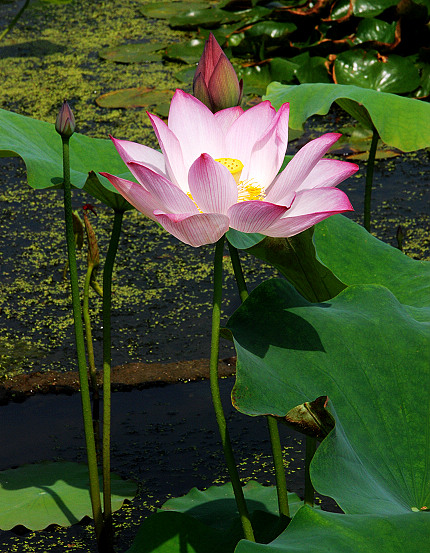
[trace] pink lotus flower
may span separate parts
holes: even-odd
[[[214,114],[197,99],[178,89],[172,100],[167,125],[155,115],[149,115],[163,153],[140,144],[112,138],[120,155],[138,182],[134,182],[101,172],[127,200],[146,216],[158,222],[169,232],[183,242],[195,247],[218,241],[230,227],[246,233],[259,233],[274,237],[288,237],[299,233],[333,214],[353,210],[347,196],[335,186],[357,171],[357,164],[321,158],[341,135],[333,133],[326,134],[308,143],[294,157],[283,171],[278,175],[287,147],[289,105],[284,103],[277,113],[267,100],[244,112],[241,107],[232,107]]]

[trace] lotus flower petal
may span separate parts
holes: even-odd
[[[174,213],[188,213],[199,212],[193,201],[179,188],[163,176],[156,173],[145,166],[137,162],[132,161],[127,164],[136,174],[138,180],[145,183],[145,187],[162,209]]]
[[[269,203],[267,202],[254,200],[252,201],[241,202],[234,205],[228,210],[228,215],[230,219],[230,227],[245,233],[262,233],[282,217],[286,212],[288,207]]]
[[[214,160],[207,154],[202,154],[192,165],[189,172],[189,185],[192,196],[200,209],[205,212],[226,214],[229,207],[236,203],[238,198],[238,191],[236,183],[232,175],[227,168]]]
[[[130,161],[138,161],[154,171],[167,177],[165,159],[163,154],[153,149],[141,144],[125,140],[118,140],[111,136],[110,137],[123,161],[126,163]]]
[[[156,220],[153,214],[154,210],[159,210],[162,206],[153,195],[140,184],[103,172],[100,174],[107,178],[120,194],[132,205],[139,211],[151,219]]]
[[[214,114],[216,120],[220,126],[225,136],[226,135],[231,126],[236,120],[237,118],[241,116],[244,112],[242,108],[238,106],[236,106],[219,111]]]
[[[166,213],[157,210],[154,214],[157,221],[169,232],[181,241],[194,247],[198,247],[202,245],[217,242],[227,231],[229,227],[229,219],[226,215],[213,213],[191,214],[183,214],[179,215]]]
[[[169,113],[168,123],[168,127],[175,135],[182,147],[183,157],[187,170],[201,153],[205,152],[215,158],[225,157],[225,142],[223,132],[214,115],[209,109],[198,100],[192,96],[178,89],[173,97]]]
[[[276,203],[278,203],[284,195],[293,190],[297,190],[300,185],[307,177],[314,167],[320,160],[335,142],[339,139],[341,135],[337,133],[328,133],[320,137],[311,141],[300,149],[284,170],[267,190],[267,200]]]

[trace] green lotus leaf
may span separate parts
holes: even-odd
[[[88,465],[69,462],[49,462],[37,464],[25,465],[15,469],[11,469],[0,472],[0,529],[8,530],[18,525],[22,525],[31,530],[41,530],[52,524],[57,524],[61,526],[69,526],[78,522],[86,516],[92,517],[92,509],[88,489]],[[135,495],[137,486],[134,482],[122,480],[119,476],[112,474],[112,507],[114,511],[121,507],[125,499],[131,500]]]
[[[171,2],[153,2],[143,5],[139,10],[146,18],[163,19],[168,19],[176,15],[180,12],[187,10],[200,9],[207,4],[204,0],[200,2],[189,2],[185,1]]]
[[[332,7],[331,13],[330,15],[331,19],[335,20],[340,19],[348,15],[350,5],[350,1],[348,0],[338,0]]]
[[[343,52],[337,56],[334,65],[334,73],[338,84],[353,85],[374,89],[378,91],[393,93],[402,93],[409,92],[416,89],[420,82],[420,76],[418,70],[410,60],[401,56],[391,55],[382,59],[375,50],[366,51],[359,49],[355,49]]]
[[[162,511],[177,511],[186,514],[215,529],[227,532],[237,523],[239,516],[231,482],[220,486],[213,486],[202,492],[195,487],[182,497],[169,499],[162,507]],[[272,486],[264,486],[255,481],[249,481],[243,488],[244,495],[250,512],[263,511],[278,517],[279,510],[276,487]],[[295,493],[288,493],[288,499],[291,517],[295,514],[304,503]]]
[[[338,279],[347,285],[364,284],[379,284],[388,288],[400,302],[406,305],[417,307],[430,307],[430,262],[411,259],[398,250],[372,236],[363,227],[341,215],[334,215],[316,225],[313,237],[318,259],[334,273]]]
[[[185,63],[192,64],[197,63],[202,55],[205,42],[204,40],[194,38],[191,40],[184,43],[173,44],[166,49],[164,56],[167,59],[175,61],[180,61]]]
[[[421,72],[421,76],[420,85],[414,94],[418,98],[427,98],[430,94],[430,64],[422,63],[420,66]]]
[[[235,22],[241,19],[241,15],[233,12],[229,12],[206,5],[204,8],[187,8],[183,11],[169,18],[169,24],[172,28],[189,29],[194,29],[200,26],[209,28],[223,24]]]
[[[346,99],[358,106],[366,109],[382,140],[387,144],[404,151],[412,151],[430,146],[430,107],[428,103],[370,89],[353,86],[318,83],[309,83],[296,86],[292,85],[284,85],[274,82],[269,85],[264,99],[270,100],[273,106],[277,109],[285,102],[290,102],[291,108],[290,113],[289,126],[294,129],[303,129],[303,123],[312,115],[316,114],[323,115],[327,114],[333,102]]]
[[[273,279],[257,287],[233,315],[227,325],[233,334],[238,358],[236,382],[232,395],[234,405],[242,412],[252,415],[272,414],[282,417],[293,407],[322,395],[329,397],[329,408],[336,421],[336,427],[322,443],[316,454],[311,469],[312,482],[318,492],[333,497],[345,512],[351,514],[405,514],[428,505],[430,501],[430,466],[427,462],[430,446],[426,437],[429,431],[427,392],[430,382],[430,308],[416,307],[401,304],[387,288],[377,285],[351,285],[332,300],[318,304],[307,303],[286,281]]]
[[[395,39],[396,22],[390,23],[376,19],[363,19],[358,25],[354,40],[354,43],[361,43],[369,41],[376,41],[384,43],[393,43]]]
[[[182,551],[189,553],[233,553],[236,545],[243,535],[241,524],[231,484],[227,483],[221,486],[213,486],[203,492],[194,488],[185,496],[168,500],[156,514],[149,517],[141,526],[131,548],[126,553],[140,553],[144,552],[171,553]],[[258,541],[269,542],[279,533],[280,525],[276,488],[272,486],[264,486],[251,480],[243,488],[254,531]],[[297,494],[288,494],[290,510],[293,516],[303,504]]]
[[[109,92],[98,97],[96,100],[97,105],[104,108],[126,108],[143,107],[148,108],[152,106],[156,106],[161,103],[169,103],[173,95],[173,91],[169,90],[159,90],[155,88],[150,88],[142,86],[144,87],[137,87],[117,90]]]
[[[428,522],[428,513],[412,513],[397,515],[347,515],[318,511],[306,506],[301,509],[284,532],[269,545],[253,544],[244,540],[239,543],[234,553],[344,553],[348,552],[361,553],[396,553],[400,550],[404,553],[414,553],[421,550],[423,543],[428,543],[430,539],[430,534]]]
[[[137,63],[157,61],[161,61],[161,53],[155,53],[158,51],[164,49],[167,45],[163,43],[135,43],[133,44],[126,44],[114,47],[106,48],[99,52],[99,57],[111,61],[123,63]]]
[[[297,78],[300,83],[323,82],[329,83],[330,81],[325,64],[326,64],[326,59],[319,56],[310,56],[308,52],[304,53],[290,59],[291,62],[297,65],[297,68],[295,72]]]
[[[254,38],[269,37],[272,39],[280,39],[284,38],[293,32],[297,29],[296,25],[290,22],[284,22],[272,21],[268,20],[266,21],[261,21],[255,24],[249,29],[245,33],[246,37]]]
[[[15,155],[22,157],[26,165],[28,185],[35,189],[59,188],[63,180],[62,155],[62,140],[55,130],[54,124],[36,120],[15,113],[0,109],[0,155],[6,156]],[[111,173],[133,181],[132,175],[127,170],[111,141],[107,140],[91,138],[75,132],[70,141],[71,183],[77,188],[82,189],[89,178],[89,173],[102,171]],[[112,191],[111,185],[108,189]]]
[[[252,94],[261,95],[265,93],[267,86],[272,80],[269,64],[262,65],[240,68],[237,72],[238,79],[243,79],[244,83],[244,94]]]

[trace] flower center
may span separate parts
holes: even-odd
[[[240,177],[244,166],[240,160],[231,158],[219,158],[215,160],[227,168],[233,176],[238,187],[238,202],[253,200],[260,200],[264,198],[263,187],[251,179],[240,181]]]

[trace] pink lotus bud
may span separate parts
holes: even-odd
[[[75,119],[72,111],[69,105],[65,99],[57,117],[55,127],[57,132],[64,138],[70,138],[75,130]]]
[[[243,81],[239,82],[235,71],[232,65],[226,56],[211,32],[205,45],[204,50],[197,67],[193,82],[193,94],[197,98],[215,113],[223,109],[239,105],[242,99]]]

